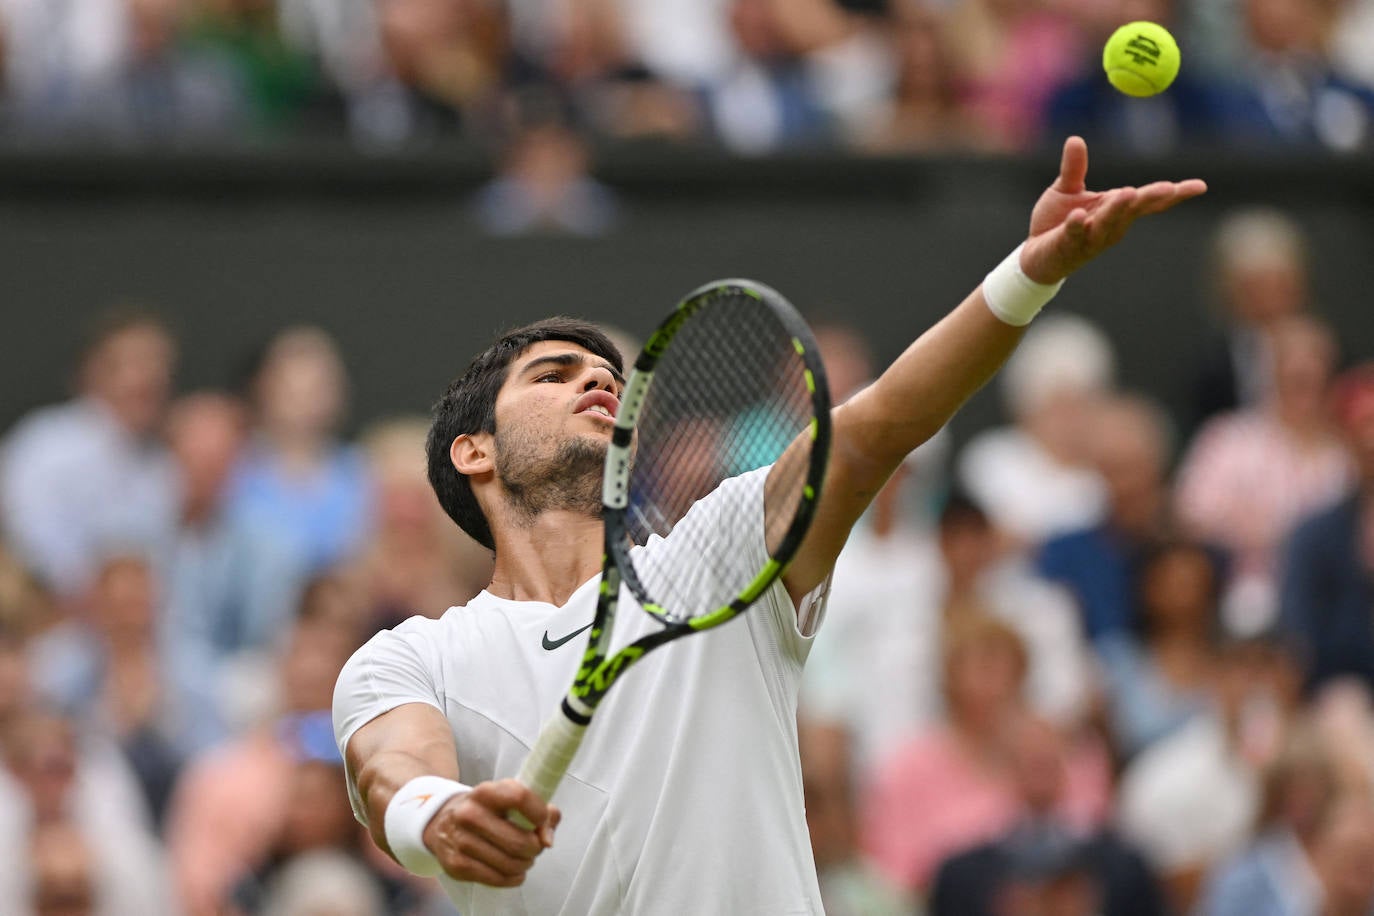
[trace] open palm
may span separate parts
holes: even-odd
[[[1041,195],[1032,212],[1029,237],[1021,253],[1021,268],[1030,279],[1043,283],[1052,283],[1064,278],[1120,240],[1135,220],[1144,215],[1160,212],[1206,191],[1206,184],[1197,178],[1180,182],[1158,181],[1139,188],[1125,187],[1096,192],[1087,190],[1085,183],[1088,163],[1086,142],[1074,135],[1064,143],[1059,175],[1054,184]]]

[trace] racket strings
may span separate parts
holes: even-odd
[[[806,434],[813,416],[804,363],[786,329],[766,305],[747,295],[717,296],[681,328],[655,370],[655,378],[638,423],[638,452],[630,480],[630,501],[626,516],[633,541],[642,545],[653,535],[673,538],[677,544],[668,556],[697,556],[701,562],[655,562],[655,553],[636,551],[634,567],[648,594],[679,618],[712,612],[740,593],[760,571],[759,557],[722,552],[718,526],[678,525],[695,503],[711,493],[715,511],[730,522],[760,513],[754,488],[717,489],[728,478],[774,464],[794,440],[800,440],[801,454],[770,472],[766,512],[766,543],[774,549],[796,514],[808,468]]]

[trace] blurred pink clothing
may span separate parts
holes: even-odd
[[[1241,411],[1216,417],[1201,429],[1180,466],[1176,492],[1178,517],[1196,534],[1233,552],[1237,575],[1273,579],[1277,549],[1299,519],[1338,500],[1345,492],[1352,474],[1351,460],[1341,442],[1334,436],[1312,444],[1301,443],[1274,418],[1260,411]]]
[[[235,882],[265,859],[283,826],[294,764],[287,748],[267,729],[261,729],[218,749],[197,761],[183,776],[169,814],[166,842],[176,884],[190,916],[221,913]]]
[[[943,727],[910,740],[895,751],[880,768],[864,802],[862,840],[867,851],[888,877],[907,890],[925,891],[940,864],[951,855],[1005,834],[1023,814],[1023,805],[1009,769],[983,770],[967,755],[950,729]],[[1070,826],[1087,829],[1100,826],[1107,816],[1111,793],[1110,763],[1101,744],[1081,744],[1069,754],[1058,813]]]
[[[960,89],[961,102],[1009,148],[1022,149],[1033,143],[1043,123],[1045,110],[1054,91],[1079,71],[1082,58],[1082,38],[1072,21],[1056,14],[1037,11],[1019,16],[1007,29],[999,59],[1003,62],[999,68],[979,75],[970,74]]]

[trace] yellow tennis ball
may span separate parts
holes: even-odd
[[[1109,80],[1118,90],[1130,96],[1143,97],[1154,95],[1166,89],[1176,77],[1180,66],[1180,52],[1174,37],[1160,25],[1146,21],[1135,21],[1122,26],[1115,31],[1106,43],[1103,53],[1103,65]]]

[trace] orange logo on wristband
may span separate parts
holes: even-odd
[[[432,798],[432,794],[424,794],[411,799],[411,801],[421,804],[425,803]]]

